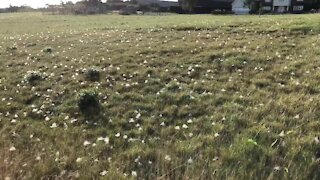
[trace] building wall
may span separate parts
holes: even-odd
[[[244,0],[234,0],[232,4],[232,11],[236,14],[249,14],[250,9],[247,7],[245,7]]]
[[[279,6],[277,7],[282,6],[286,6],[286,7],[290,6],[291,2],[291,0],[273,0],[273,5],[274,7]]]
[[[261,0],[260,2],[262,3],[261,10],[263,12],[267,12],[282,13],[287,12],[300,13],[306,10],[305,8],[307,1],[308,0]]]

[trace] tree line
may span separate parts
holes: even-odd
[[[29,6],[24,5],[22,6],[13,6],[11,5],[7,8],[0,8],[0,13],[7,13],[22,12],[27,12],[36,11],[36,10]]]
[[[43,9],[42,10],[42,11],[47,12],[54,14],[98,14],[105,13],[110,11],[114,11],[123,9],[129,6],[135,6],[136,4],[135,0],[125,2],[121,0],[109,0],[105,3],[104,3],[100,0],[85,0],[74,3],[71,1],[64,3],[63,2],[59,5],[47,5],[47,7]]]

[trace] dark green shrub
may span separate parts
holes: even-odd
[[[87,80],[92,81],[99,81],[100,79],[100,69],[97,67],[93,67],[89,69],[85,72],[85,76]]]
[[[180,88],[177,82],[171,82],[167,84],[167,86],[166,84],[168,91],[175,92],[179,91],[179,87]]]
[[[80,111],[84,114],[89,116],[93,116],[99,113],[100,111],[100,102],[98,96],[98,95],[95,91],[91,90],[86,90],[81,92],[80,92],[78,96],[77,103]]]
[[[26,81],[27,82],[30,84],[34,84],[38,81],[42,80],[43,78],[40,72],[36,71],[28,71],[24,78]]]
[[[7,51],[13,51],[19,49],[15,46],[10,46],[12,47],[7,47]]]
[[[54,50],[50,47],[47,47],[43,49],[43,52],[48,53],[52,53],[53,51]]]

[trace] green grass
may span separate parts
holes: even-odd
[[[173,15],[126,16],[110,15],[88,16],[55,16],[36,13],[20,13],[16,14],[0,14],[0,179],[41,179],[69,178],[92,179],[236,179],[319,179],[320,137],[320,49],[320,16],[316,14],[307,15],[253,16]],[[93,90],[97,93],[101,105],[99,113],[87,117],[79,111],[77,100],[79,93],[86,90]],[[87,79],[87,71],[93,67],[99,69],[99,78],[93,81]],[[32,70],[42,77],[29,83],[25,78]]]

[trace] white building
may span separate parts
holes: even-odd
[[[289,8],[291,4],[291,0],[273,0],[273,11],[279,13],[283,13],[289,11]]]
[[[232,4],[232,11],[236,14],[249,14],[250,9],[249,8],[245,6],[244,0],[234,0]]]

